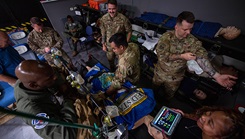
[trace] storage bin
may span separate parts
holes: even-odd
[[[101,3],[105,3],[108,1],[106,0],[89,0],[88,2],[90,7],[96,9],[96,10],[100,10],[99,7],[99,6]]]

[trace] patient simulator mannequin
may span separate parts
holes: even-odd
[[[196,107],[205,106],[209,106],[215,104],[218,98],[218,96],[216,92],[210,88],[203,86],[205,85],[199,85],[201,84],[197,81],[190,78],[186,78],[186,76],[181,83],[180,86],[178,90],[179,94],[180,94],[192,101],[196,103],[194,104],[199,104],[194,106]]]
[[[222,26],[220,23],[216,22],[208,22],[199,20],[195,20],[195,23],[192,29],[191,33],[198,36],[206,38],[212,39],[216,37],[220,37],[221,36],[227,40],[232,40],[236,38],[241,34],[241,30],[238,28],[234,26]],[[162,25],[166,27],[171,28],[173,29],[177,19],[176,17],[169,16],[165,14],[149,12],[145,12],[144,14],[141,14],[141,17],[138,17],[142,20],[154,23],[160,25]]]
[[[215,37],[219,36],[223,36],[224,38],[228,40],[232,40],[236,38],[240,35],[241,32],[242,31],[234,26],[226,26],[228,27],[223,28],[225,27],[221,27],[217,33],[216,33]]]
[[[205,22],[198,20],[196,20],[194,24],[193,29],[191,33],[195,35],[203,37],[212,39],[221,36],[227,40],[232,40],[236,38],[241,34],[241,30],[234,26],[230,26],[224,27],[219,23],[215,22]]]
[[[193,93],[197,99],[198,98],[200,100],[205,100],[207,98],[207,94],[201,90],[199,89],[195,89],[193,92]]]

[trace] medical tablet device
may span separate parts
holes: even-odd
[[[161,131],[164,131],[166,135],[171,136],[174,131],[174,130],[176,126],[180,120],[181,118],[181,114],[165,106],[164,105],[155,117],[151,123],[152,126]]]

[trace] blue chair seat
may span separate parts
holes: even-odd
[[[44,62],[46,61],[43,55],[36,55],[36,53],[31,49],[30,48],[28,44],[26,43],[21,43],[23,44],[18,44],[13,46],[18,52],[25,60],[39,60]]]
[[[17,44],[26,43],[27,41],[27,34],[23,31],[16,31],[18,32],[13,32],[9,34],[9,37],[11,41],[15,44]]]
[[[7,83],[5,82],[0,81],[0,89],[1,93],[0,100],[0,106],[4,108],[8,106],[16,101],[14,97],[14,88]]]
[[[93,30],[91,26],[87,26],[86,28],[86,32],[87,36],[85,37],[80,38],[80,40],[83,44],[83,46],[85,46],[87,54],[88,54],[87,43],[92,42],[94,39],[93,34]]]

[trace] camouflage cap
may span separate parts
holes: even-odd
[[[42,21],[37,17],[33,17],[30,19],[30,23],[33,25],[34,24],[41,25],[42,23]]]

